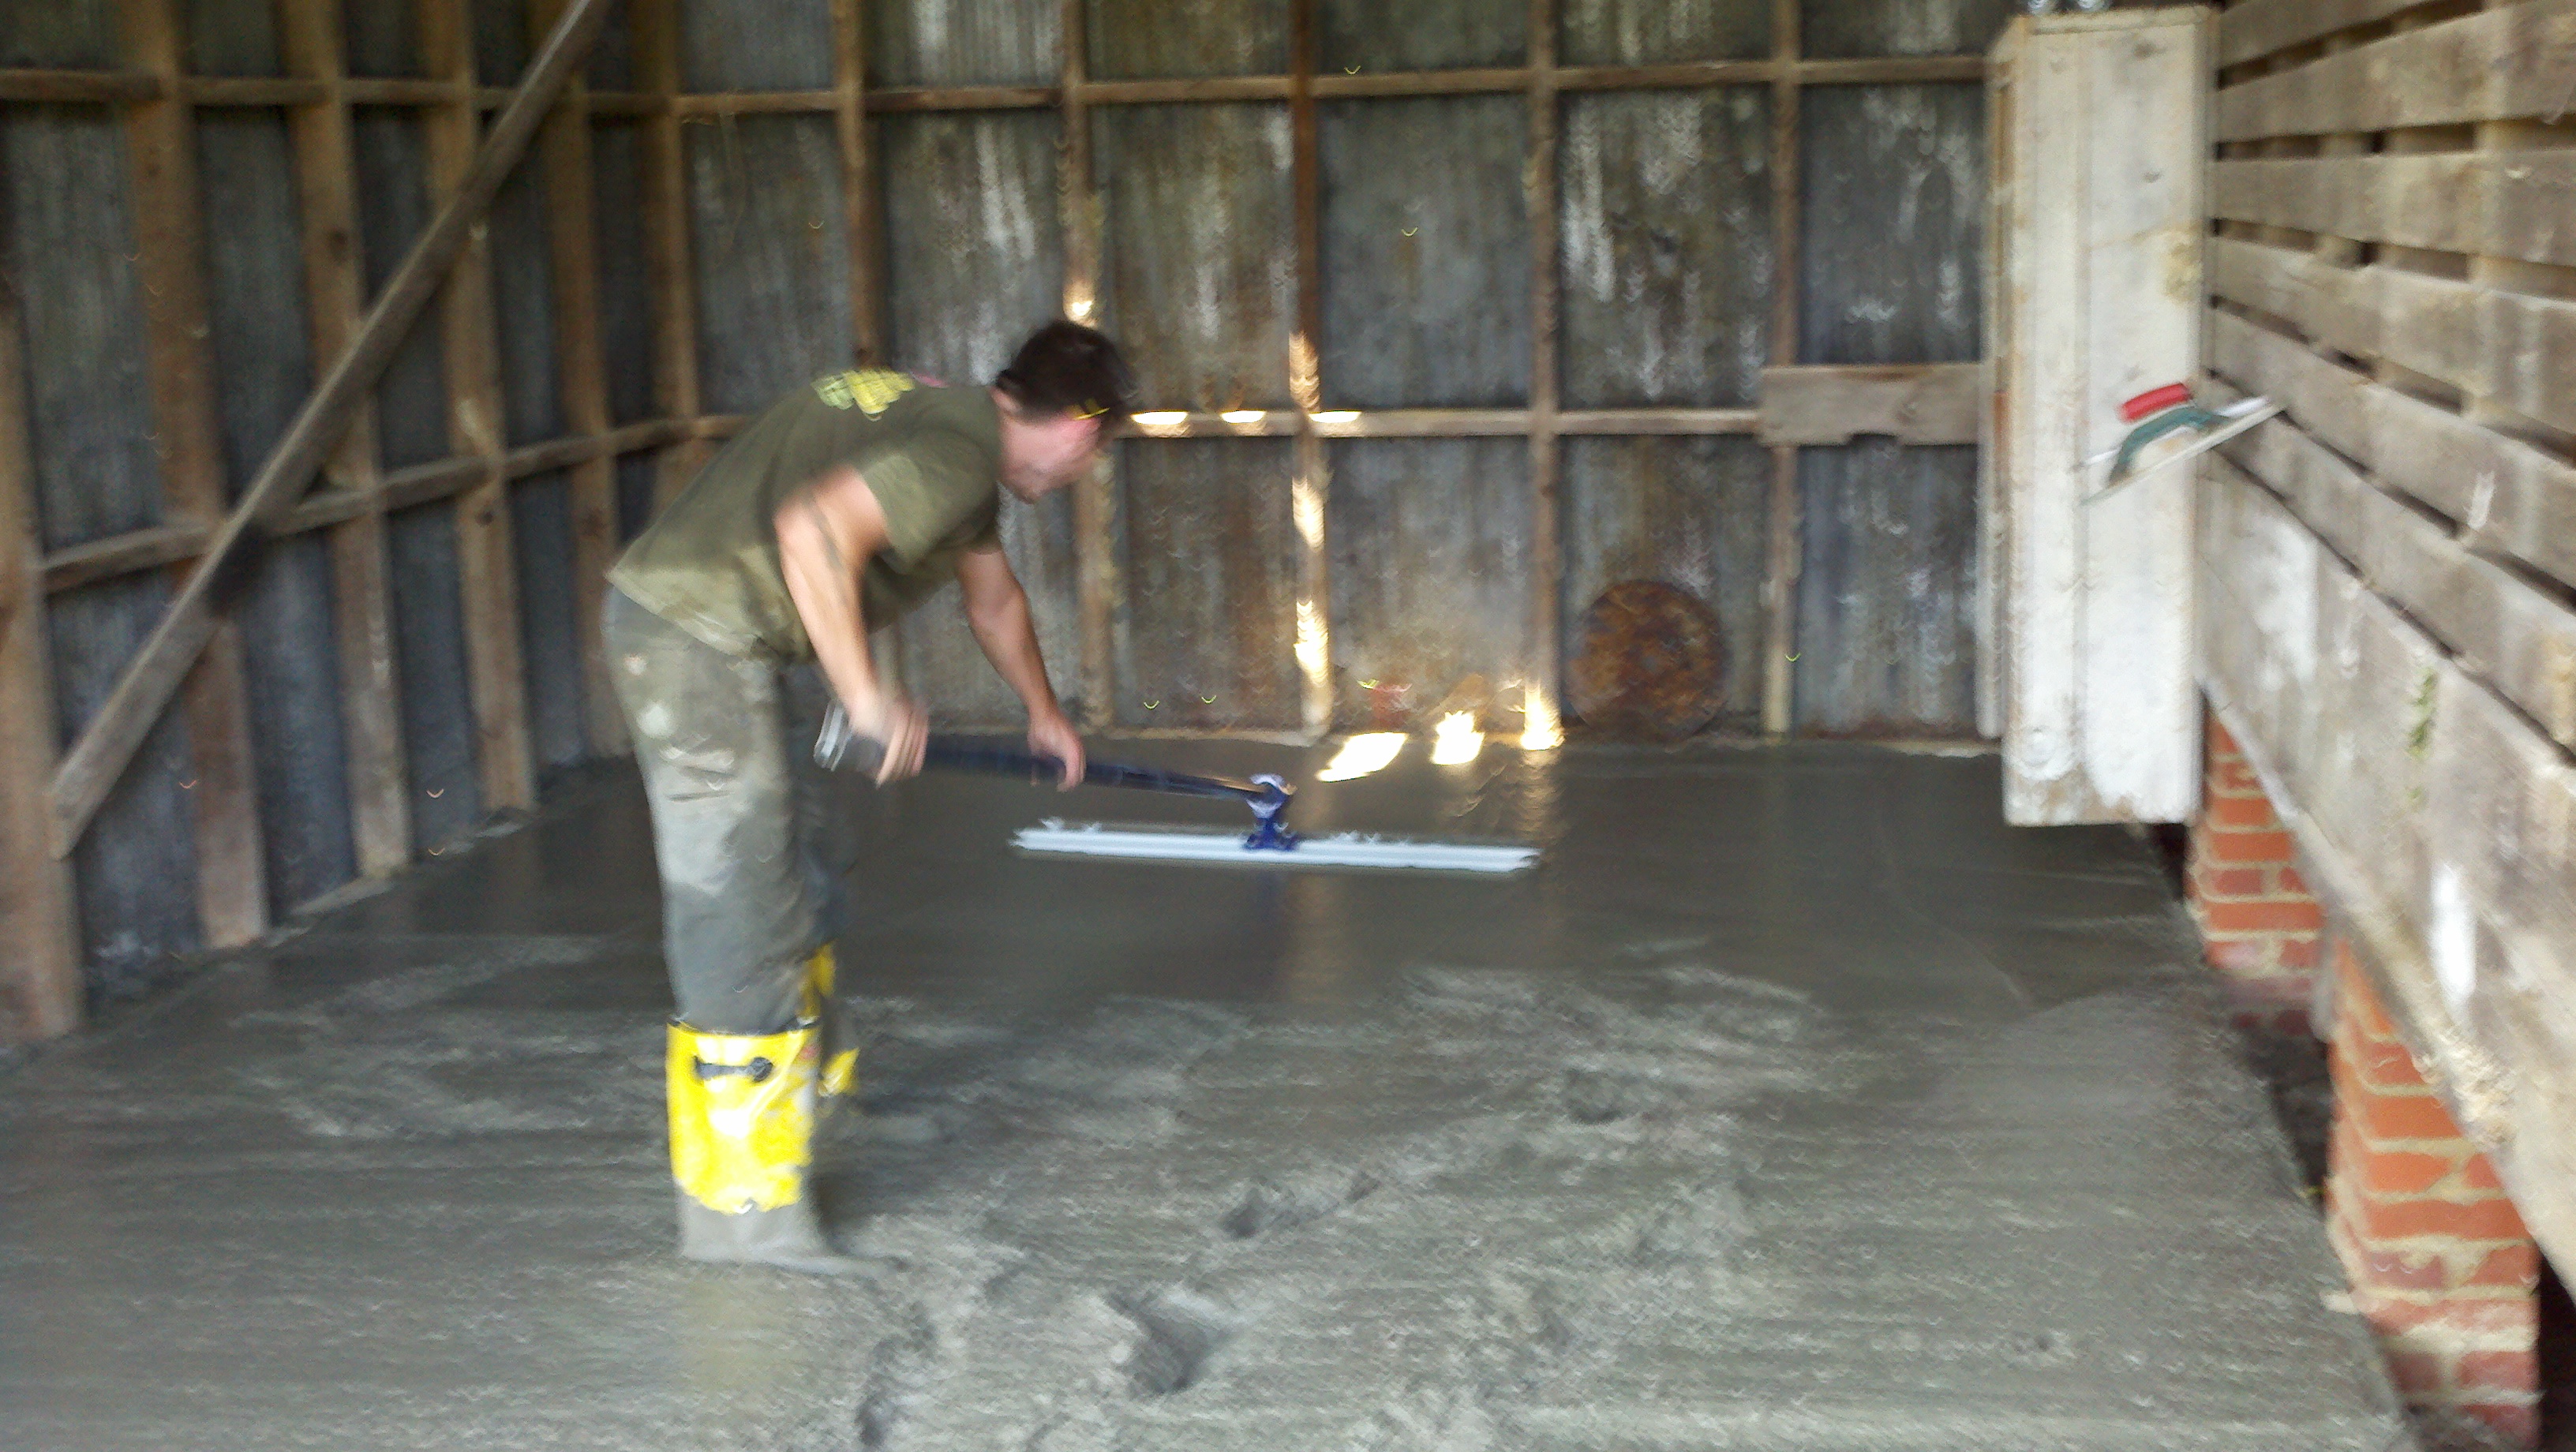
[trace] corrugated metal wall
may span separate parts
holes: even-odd
[[[1533,635],[1532,454],[1514,437],[1330,440],[1322,575],[1305,577],[1291,438],[1136,438],[1118,446],[1101,547],[1115,580],[1102,676],[1086,679],[1074,501],[1007,507],[1004,533],[1067,701],[1124,726],[1291,730],[1309,709],[1295,653],[1300,595],[1320,578],[1334,720],[1362,725],[1430,709],[1471,676],[1500,691],[1566,648]],[[1781,287],[1795,286],[1798,363],[1932,363],[1976,358],[1982,88],[1969,81],[1800,87],[1794,257],[1783,258],[1772,84],[1569,91],[1555,102],[1560,404],[1568,409],[1755,406]],[[1026,330],[1060,311],[1068,272],[1061,111],[1025,102],[869,114],[867,168],[853,169],[828,106],[681,116],[676,184],[700,413],[737,414],[853,356],[870,325],[890,362],[956,380],[989,378]],[[1316,371],[1321,409],[1520,409],[1532,402],[1528,95],[1486,93],[1317,102]],[[1292,339],[1300,329],[1294,105],[1238,96],[1087,108],[1101,318],[1135,353],[1150,408],[1295,409]],[[165,524],[148,398],[126,139],[111,105],[0,105],[0,255],[27,334],[29,428],[44,550]],[[1793,720],[1805,731],[1970,733],[1974,464],[1969,452],[1861,440],[1800,458]],[[1555,521],[1565,623],[1618,579],[1666,579],[1718,612],[1729,661],[1724,729],[1761,724],[1774,483],[1770,451],[1741,434],[1565,438]],[[209,302],[223,461],[234,488],[256,469],[313,382],[295,141],[285,107],[200,110]],[[349,880],[354,863],[331,553],[317,532],[267,550],[239,602],[268,888],[281,911]],[[412,838],[426,852],[475,827],[486,812],[454,503],[444,498],[390,515],[385,533]],[[196,941],[186,720],[169,715],[81,843],[77,879],[92,982],[111,991]],[[592,117],[599,335],[612,425],[661,417],[672,381],[655,377],[654,119],[632,107]],[[529,746],[542,767],[587,753],[572,478],[549,470],[508,488]],[[869,87],[1054,87],[1062,74],[1058,0],[868,0],[864,28]],[[567,433],[547,192],[532,156],[496,203],[487,230],[505,444],[532,445]],[[1285,75],[1296,43],[1288,0],[1090,0],[1082,40],[1093,81]],[[1318,0],[1313,52],[1322,75],[1527,64],[1526,0]],[[837,83],[828,0],[678,0],[681,91],[827,91]],[[1772,0],[1562,0],[1559,62],[1603,67],[1775,56]],[[71,741],[170,596],[167,577],[148,571],[59,591],[48,600],[58,727]],[[433,215],[430,121],[419,103],[355,108],[356,250],[374,288]],[[2006,0],[1809,0],[1799,26],[1808,57],[1975,54],[1989,42]],[[388,471],[456,454],[445,344],[433,309],[375,392],[377,454]],[[1018,713],[945,599],[903,627],[902,671],[947,723],[1003,724]],[[117,69],[121,44],[112,0],[0,5],[0,67]],[[273,0],[182,0],[197,74],[284,75]],[[341,8],[350,75],[424,77],[418,0],[350,0]],[[475,65],[485,83],[508,82],[531,50],[527,0],[469,0]],[[620,6],[587,73],[597,89],[649,87],[642,23]],[[616,460],[619,532],[641,527],[658,487],[653,453]],[[877,316],[856,327],[852,211],[872,220]]]

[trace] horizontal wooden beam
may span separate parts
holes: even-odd
[[[50,553],[40,564],[44,590],[51,595],[111,578],[193,560],[202,554],[216,530],[207,526],[168,525],[127,532]],[[502,477],[513,480],[605,459],[663,448],[697,436],[690,420],[656,420],[631,424],[595,437],[568,438],[519,448],[502,456]],[[398,510],[451,498],[482,481],[488,472],[485,459],[452,457],[386,473],[380,486],[383,509]],[[271,537],[284,537],[349,522],[368,510],[367,499],[353,490],[323,489],[306,496],[268,532]]]
[[[2344,238],[2462,254],[2576,267],[2576,150],[2519,150],[2221,160],[2210,167],[2212,216]]]
[[[1819,60],[1725,60],[1642,66],[1559,67],[1550,72],[1559,91],[1596,91],[1778,84],[1841,85],[1971,82],[1983,79],[1986,63],[1980,55]],[[454,105],[465,94],[486,111],[501,108],[513,94],[505,87],[403,77],[348,77],[327,82],[295,77],[188,77],[179,82],[183,99],[198,106],[276,108],[328,104],[415,107]],[[671,98],[644,92],[595,91],[587,106],[594,115],[632,117],[674,112],[685,117],[833,112],[842,100],[838,89],[687,94]],[[1318,99],[1391,98],[1526,92],[1534,73],[1526,68],[1318,74],[1311,84]],[[1293,83],[1286,75],[1088,82],[1078,88],[1086,106],[1287,100]],[[162,95],[162,81],[145,73],[91,70],[0,69],[0,102],[128,103],[153,101]],[[870,89],[863,99],[869,113],[1053,108],[1063,103],[1060,86],[991,86]]]
[[[2576,433],[2576,304],[2385,266],[2343,267],[2304,252],[2219,236],[2208,244],[2208,285],[2211,295],[2285,320],[2318,344],[2351,357],[2384,360],[2556,429]]]
[[[2214,105],[2214,140],[2224,142],[2288,136],[2310,136],[2565,115],[2576,83],[2576,5],[2566,0],[2527,1],[2396,34],[2218,91]]]
[[[53,850],[67,856],[218,626],[216,589],[245,543],[293,507],[348,423],[352,406],[364,400],[470,236],[599,29],[609,0],[576,0],[538,53],[511,104],[506,108],[445,206],[390,279],[349,351],[331,367],[219,530],[169,608],[57,769],[52,788]]]
[[[1975,444],[1986,403],[1986,371],[1983,363],[1848,367],[1818,366],[1765,368],[1762,376],[1761,437],[1767,445],[1840,445],[1860,435],[1888,435],[1910,445]]]
[[[1986,63],[1980,55],[1816,60],[1767,59],[1691,62],[1646,66],[1557,67],[1545,72],[1558,90],[1594,91],[1776,84],[1837,85],[1975,82],[1984,78]],[[1319,99],[1387,98],[1526,93],[1538,72],[1523,67],[1434,71],[1317,74],[1311,92]],[[1290,100],[1295,82],[1291,76],[1243,76],[1083,82],[1074,89],[1085,106]],[[1064,101],[1061,85],[870,89],[863,100],[870,113],[1054,108]],[[669,108],[686,117],[835,111],[842,97],[836,88],[786,91],[688,94],[671,99]],[[622,104],[639,113],[653,109],[658,97],[595,92],[594,110]]]
[[[2221,66],[2232,66],[2321,39],[2425,5],[2429,0],[2245,0],[2220,12],[2217,27],[2216,59]]]
[[[83,71],[13,68],[0,70],[0,102],[55,103],[109,103],[158,100],[164,92],[159,79],[145,72]]]

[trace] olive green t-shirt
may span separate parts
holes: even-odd
[[[798,661],[813,653],[783,577],[773,517],[782,505],[828,469],[846,465],[862,475],[884,514],[889,543],[864,566],[862,605],[870,628],[891,624],[954,575],[958,555],[998,541],[999,414],[988,389],[933,386],[901,372],[869,370],[831,374],[780,399],[733,439],[625,553],[608,578],[638,603],[720,651],[749,658]]]

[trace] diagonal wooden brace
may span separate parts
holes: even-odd
[[[571,0],[481,146],[459,188],[390,279],[347,351],[327,373],[210,543],[164,616],[59,766],[50,787],[51,848],[57,859],[68,855],[217,628],[224,584],[250,563],[257,540],[296,505],[441,282],[590,47],[613,0]]]

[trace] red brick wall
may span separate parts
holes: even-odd
[[[2370,1321],[2388,1355],[2392,1377],[2410,1405],[2472,1415],[2515,1444],[2536,1447],[2539,1435],[2538,1252],[2485,1155],[2465,1137],[2430,1086],[2343,942],[2335,943],[2336,1011],[2332,1051],[2335,1103],[2327,1191],[2329,1237],[2353,1287],[2355,1309]]]
[[[2204,805],[2190,832],[2186,885],[2188,906],[2200,930],[2208,963],[2228,980],[2240,1022],[2261,1021],[2290,1032],[2306,1032],[2322,927],[2322,911],[2293,863],[2291,840],[2234,739],[2212,713],[2206,720]]]

